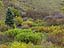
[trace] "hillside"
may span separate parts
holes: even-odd
[[[51,14],[52,10],[54,12],[55,11],[59,11],[61,7],[62,0],[35,0],[37,1],[31,0],[16,0],[11,2],[15,3],[13,4],[20,6],[18,7],[22,7],[26,9],[26,8],[30,7],[35,10],[40,12],[47,11],[45,12],[50,12]]]
[[[8,8],[6,7],[11,6],[15,7],[20,10],[20,9],[23,10],[34,10],[38,12],[48,12],[50,14],[53,12],[59,11],[62,6],[61,7],[62,0],[35,0],[37,1],[31,0],[3,0],[2,3],[4,6],[4,8]],[[3,9],[2,8],[2,10],[3,10]]]
[[[0,48],[64,48],[64,0],[0,0]]]

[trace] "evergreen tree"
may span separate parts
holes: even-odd
[[[5,23],[10,26],[12,27],[14,23],[13,17],[14,19],[14,14],[11,9],[12,8],[8,8],[6,15],[6,18]]]

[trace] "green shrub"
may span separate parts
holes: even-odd
[[[32,32],[32,30],[30,29],[21,29],[15,28],[17,29],[11,29],[5,32],[4,34],[8,35],[6,36],[10,36],[14,37],[18,34],[19,34],[23,32]]]
[[[30,32],[26,33],[28,32],[23,33],[25,32],[21,33],[16,36],[16,40],[28,43],[31,42],[35,44],[37,44],[41,43],[42,38],[42,34],[40,33],[36,33]]]
[[[10,37],[14,37],[13,38],[18,34],[25,32],[32,32],[32,30],[30,29],[21,29],[15,28],[17,29],[11,29],[5,32],[4,34]]]
[[[11,29],[7,31],[4,33],[4,34],[11,37],[15,37],[17,34],[21,32],[21,29]]]
[[[9,7],[6,14],[6,18],[5,23],[10,26],[13,27],[14,22],[13,17],[14,19],[14,15],[10,7]]]
[[[16,40],[28,43],[29,42],[33,42],[31,43],[37,44],[41,42],[42,38],[42,34],[40,33],[36,33],[30,29],[12,29],[7,31],[6,30],[5,35],[6,35],[10,37],[15,38],[15,40]]]
[[[5,23],[10,26],[13,26],[14,24],[14,17],[19,16],[20,16],[20,12],[16,9],[11,7],[9,7],[7,13],[6,14],[6,18]],[[17,18],[16,17],[16,22],[18,20],[19,22],[20,17],[19,19]],[[21,19],[21,21],[22,21],[22,20]]]

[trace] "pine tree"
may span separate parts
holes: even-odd
[[[8,8],[6,15],[6,18],[5,23],[10,26],[12,27],[14,23],[13,17],[14,19],[14,14],[11,9],[12,8]]]

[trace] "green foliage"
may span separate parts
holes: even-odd
[[[6,18],[5,23],[10,26],[13,26],[14,22],[13,18],[14,16],[13,12],[12,12],[11,8],[8,8],[8,10],[6,14]]]
[[[6,17],[5,23],[10,26],[14,26],[14,17],[16,17],[20,15],[20,13],[17,9],[10,7],[9,7],[7,12]],[[21,17],[17,17],[19,18],[16,18],[15,22],[16,21],[20,23],[21,23],[22,20]],[[19,20],[20,20],[20,21],[19,22]]]
[[[16,35],[21,33],[24,32],[32,32],[32,30],[28,29],[19,29],[15,28],[17,29],[11,29],[5,32],[4,34],[8,35],[6,36],[11,36],[15,37]]]
[[[6,32],[5,31],[5,35],[15,38],[15,40],[16,40],[28,43],[29,42],[33,42],[31,43],[37,44],[41,42],[42,38],[42,34],[40,33],[35,33],[30,29],[13,29],[11,30],[10,30]]]
[[[4,34],[11,37],[14,37],[23,30],[19,29],[11,29],[7,31],[4,33]]]
[[[64,19],[63,18],[57,19],[53,18],[53,17],[47,20],[47,22],[43,22],[45,21],[38,19],[41,18],[41,19],[44,18],[46,16],[48,16],[50,14],[55,14],[53,12],[59,11],[60,7],[61,9],[61,10],[64,14],[64,0],[61,2],[61,0],[49,0],[51,1],[47,0],[35,0],[37,1],[33,0],[28,1],[30,0],[25,1],[23,0],[22,1],[18,0],[9,0],[3,1],[5,0],[0,0],[0,19],[4,16],[5,16],[5,15],[2,14],[5,14],[4,12],[7,12],[4,10],[8,9],[6,8],[11,5],[10,9],[9,7],[7,13],[6,13],[6,17],[5,24],[4,22],[0,20],[0,39],[0,44],[3,43],[7,44],[4,42],[18,41],[17,42],[13,42],[12,45],[10,42],[10,45],[8,44],[6,45],[2,45],[4,44],[0,45],[0,48],[60,48],[64,48],[64,47],[59,47],[59,46],[64,46],[64,28],[63,23],[64,25]],[[33,18],[28,18],[23,20],[21,16],[20,17],[20,13],[21,13],[27,17],[28,15],[28,17],[32,17]],[[8,29],[10,28],[6,25],[12,26],[16,27],[14,28],[16,29]],[[25,11],[26,14],[23,14],[22,11]],[[50,26],[47,26],[49,22]],[[36,44],[40,44],[40,45],[34,45]],[[63,16],[61,15],[56,15],[59,16]],[[26,43],[21,43],[21,42],[25,42]],[[35,11],[33,11],[34,8]],[[17,27],[19,27],[19,28],[15,28]],[[19,29],[20,27],[22,29]],[[31,44],[32,42],[34,44]],[[7,46],[8,45],[9,45],[9,47]],[[42,47],[40,46],[41,45],[42,45]],[[31,43],[29,43],[30,41]],[[60,45],[58,46],[56,45]],[[53,26],[54,25],[56,26]],[[27,43],[29,44],[26,44]]]
[[[23,33],[25,32],[21,33],[16,36],[16,40],[28,43],[31,42],[35,44],[39,44],[41,42],[42,38],[42,34],[40,33],[27,32]]]

